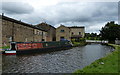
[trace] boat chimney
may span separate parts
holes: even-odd
[[[2,16],[4,16],[4,13],[2,13]]]

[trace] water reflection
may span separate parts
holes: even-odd
[[[73,72],[78,69],[82,69],[84,67],[88,65],[97,59],[98,59],[105,56],[108,53],[112,50],[114,49],[112,48],[111,47],[98,44],[92,44],[90,45],[83,46],[81,47],[77,47],[67,50],[59,51],[50,53],[42,54],[27,55],[17,56],[3,56],[3,73],[69,73]]]

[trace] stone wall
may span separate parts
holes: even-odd
[[[63,37],[68,40],[70,40],[70,29],[69,28],[62,25],[56,29],[56,41],[60,41],[60,38]],[[60,31],[63,30],[65,31]]]
[[[10,39],[11,38],[12,39],[13,34],[12,36],[13,30],[13,22],[10,22],[2,19],[2,40],[3,46],[9,45]]]
[[[8,19],[8,20],[5,18],[3,18],[2,21],[2,40],[3,46],[9,46],[10,42],[9,44],[10,41],[21,42],[38,42],[42,41],[43,38],[45,42],[46,40],[46,31],[41,30],[37,28],[35,28],[35,27],[28,24],[26,24],[22,22],[16,21],[18,20]],[[35,35],[35,31],[36,29],[37,33]],[[42,35],[43,34],[45,35]]]
[[[18,24],[15,23],[14,26],[14,41],[21,42],[29,42],[34,41],[33,38],[34,34],[33,33],[34,29],[30,27],[25,26]]]
[[[76,35],[73,37],[78,38],[82,38],[80,37],[84,38],[85,34],[85,30],[84,27],[67,27],[63,25],[62,25],[56,29],[56,40],[59,41],[60,41],[60,38],[63,37],[65,38],[63,39],[72,40],[70,39],[74,36],[72,35]]]
[[[120,45],[120,40],[115,40],[115,44]]]
[[[56,41],[56,29],[52,26],[46,23],[41,23],[37,25],[36,26],[36,27],[41,28],[47,31],[47,35],[46,39],[48,39],[45,41]]]
[[[36,42],[40,41],[38,42],[42,41],[46,41],[47,32],[42,31],[35,29],[34,30],[34,41]]]
[[[74,35],[81,35],[81,37],[84,37],[85,35],[85,29],[81,27],[82,28],[76,28],[78,27],[74,28],[70,28],[70,36],[72,37]]]
[[[48,36],[49,40],[47,41],[56,41],[56,29],[52,27],[51,26],[48,32]]]

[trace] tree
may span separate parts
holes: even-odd
[[[120,39],[120,25],[114,23],[114,21],[110,21],[112,22],[109,22],[103,27],[102,28],[100,31],[101,39],[103,40],[107,40],[111,43],[115,43],[114,42],[116,38]]]

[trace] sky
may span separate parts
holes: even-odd
[[[88,33],[94,32],[95,33],[99,33],[99,31],[106,23],[111,21],[115,21],[115,23],[118,23],[118,1],[114,0],[114,1],[112,0],[108,1],[110,0],[104,1],[106,0],[96,1],[89,1],[83,0],[85,1],[79,0],[12,0],[3,0],[5,1],[1,1],[0,4],[1,8],[0,9],[0,13],[4,13],[4,15],[15,19],[17,20],[21,20],[23,22],[30,24],[36,25],[42,22],[45,22],[57,28],[58,27],[62,24],[62,25],[69,26],[85,26],[85,32]]]

